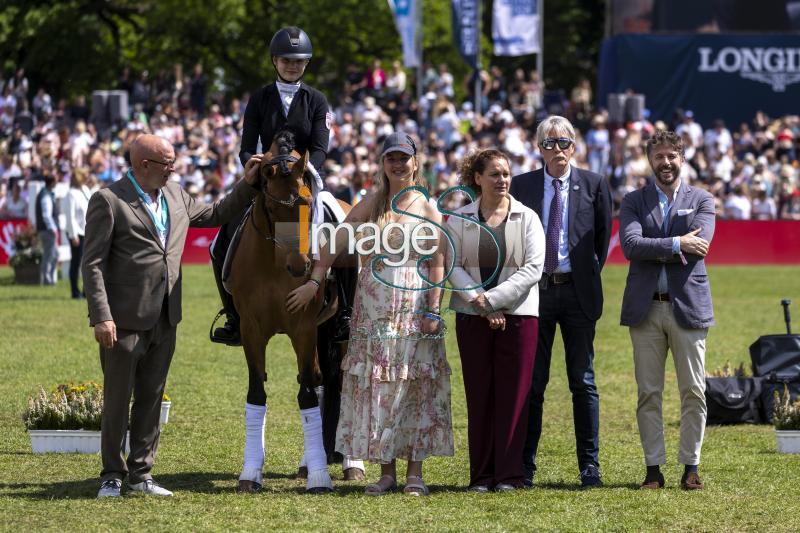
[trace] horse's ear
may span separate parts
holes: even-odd
[[[309,159],[309,153],[310,152],[306,151],[297,163],[293,166],[292,171],[292,177],[296,180],[300,180],[304,175]]]

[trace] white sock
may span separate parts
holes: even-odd
[[[327,472],[327,464],[322,437],[322,422],[319,407],[300,410],[302,424],[304,436],[304,441],[305,459],[309,474],[307,487],[327,486],[332,488],[332,484],[329,476]]]
[[[357,460],[353,459],[351,455],[345,455],[342,462],[342,467],[343,471],[352,468],[356,468],[365,471],[364,464],[362,460]]]
[[[245,412],[246,437],[244,455],[244,465],[241,473],[239,479],[254,481],[261,484],[265,452],[264,439],[264,433],[267,409],[266,405],[262,406],[245,403]]]

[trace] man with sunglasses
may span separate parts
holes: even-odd
[[[171,492],[155,483],[150,475],[160,435],[159,422],[161,400],[175,346],[176,328],[181,319],[181,260],[188,227],[217,227],[242,211],[257,193],[259,156],[254,156],[246,167],[245,176],[223,200],[213,205],[200,204],[169,179],[175,162],[175,152],[168,140],[152,135],[142,135],[135,140],[130,149],[131,168],[125,177],[92,195],[88,204],[82,268],[90,322],[100,349],[100,360],[104,378],[102,428],[102,483],[97,497],[119,497],[123,478],[127,475],[130,491],[161,496],[172,496]],[[130,452],[125,459],[123,445],[128,427],[130,431]]]
[[[595,325],[602,313],[603,299],[600,272],[606,260],[611,231],[612,201],[608,181],[601,175],[571,166],[570,161],[575,151],[575,130],[568,120],[559,116],[550,116],[539,124],[535,137],[545,165],[541,169],[516,176],[512,180],[510,194],[535,211],[542,221],[546,237],[544,273],[538,285],[540,302],[539,333],[530,402],[528,433],[523,458],[527,486],[532,486],[536,469],[536,454],[541,434],[544,396],[549,377],[552,348],[558,324],[565,347],[567,373],[572,399],[578,463],[582,488],[602,485],[599,467],[599,399],[593,369]]]

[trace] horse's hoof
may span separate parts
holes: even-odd
[[[308,470],[306,466],[299,466],[298,469],[296,476],[296,479],[307,479],[308,475]]]
[[[343,479],[346,481],[362,481],[366,480],[364,471],[359,468],[352,467],[354,468],[348,468],[343,471]]]
[[[255,493],[260,491],[262,487],[261,484],[254,481],[246,480],[239,480],[237,492],[242,493]]]
[[[328,494],[333,492],[333,489],[328,487],[314,487],[306,489],[306,494],[315,494],[313,495],[322,494]]]

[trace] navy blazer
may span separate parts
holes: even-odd
[[[601,175],[572,166],[571,170],[568,209],[568,247],[573,279],[581,309],[590,320],[600,319],[603,307],[603,293],[600,273],[607,257],[612,225],[611,219],[612,199],[608,181]],[[516,176],[512,179],[510,194],[525,205],[534,210],[542,221],[544,190],[544,169],[537,170]]]
[[[259,138],[262,144],[262,151],[266,154],[276,133],[287,126],[295,133],[296,147],[301,154],[308,150],[310,163],[320,172],[326,157],[330,132],[327,120],[329,109],[325,95],[302,82],[291,103],[287,118],[283,111],[281,99],[276,84],[271,83],[254,92],[249,100],[245,111],[240,151],[239,155],[241,163],[245,165],[255,152]]]
[[[663,219],[659,205],[655,182],[641,189],[630,192],[622,201],[620,212],[620,241],[625,257],[631,261],[621,311],[621,325],[636,326],[644,319],[653,302],[653,297],[662,267],[666,266],[669,294],[676,321],[683,327],[696,329],[709,327],[714,324],[713,310],[710,287],[703,257],[684,253],[688,265],[683,265],[680,256],[672,254],[672,237],[681,236],[700,227],[699,237],[711,242],[715,227],[715,208],[713,196],[707,191],[682,183],[669,213],[669,219],[666,231],[662,229]]]

